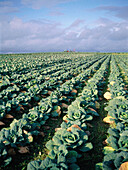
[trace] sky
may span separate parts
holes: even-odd
[[[128,0],[0,0],[0,53],[12,53],[35,52],[54,52],[59,51],[70,50],[90,52],[128,52]]]

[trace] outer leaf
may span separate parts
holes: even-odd
[[[92,149],[93,147],[92,143],[87,143],[85,144],[81,147],[79,149],[80,151],[85,152],[86,152]]]
[[[97,163],[95,166],[95,170],[103,170],[103,163]]]
[[[38,170],[42,161],[40,160],[36,160],[38,161],[33,161],[28,164],[27,166],[27,170]]]
[[[116,149],[113,149],[113,148],[109,146],[105,146],[104,149],[104,153],[105,155],[109,153],[111,153]]]
[[[51,140],[49,140],[46,144],[46,146],[48,150],[52,150],[54,147],[54,142]]]

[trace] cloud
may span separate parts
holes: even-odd
[[[21,3],[26,6],[34,9],[39,9],[43,7],[49,8],[54,7],[59,4],[63,3],[67,3],[73,1],[77,1],[75,0],[35,0],[37,1],[33,0],[21,0]]]
[[[0,4],[0,6],[8,6],[12,5],[12,2],[10,1],[1,1]]]
[[[113,24],[114,22],[107,18],[101,17],[93,23],[95,23],[95,25],[100,26],[104,26],[102,27],[106,26],[105,27],[109,26],[107,27],[113,26]]]
[[[58,23],[53,22],[45,20],[41,21],[34,21],[24,22],[19,18],[12,18],[14,19],[9,22],[3,21],[1,25],[2,25],[2,51],[31,51],[33,48],[35,51],[47,49],[48,50],[49,47],[56,42],[56,37],[58,37],[63,33],[61,29],[60,27],[59,29],[60,24]]]
[[[1,1],[0,4],[0,14],[6,14],[10,13],[19,12],[19,9],[16,7],[15,7],[13,2],[11,1]]]
[[[101,6],[93,9],[96,10],[103,10],[108,12],[115,16],[124,20],[128,20],[128,6]]]
[[[62,27],[61,23],[55,22],[48,20],[34,20],[25,22],[19,18],[12,18],[9,22],[3,20],[1,24],[2,31],[1,36],[1,42],[2,46],[1,48],[1,52],[31,52],[54,51],[62,51],[66,49],[74,49],[84,51],[107,51],[105,52],[116,51],[118,52],[123,51],[128,51],[128,46],[127,48],[128,40],[128,23],[124,21],[119,23],[118,22],[114,22],[105,18],[101,18],[94,22],[98,24],[92,28],[90,28],[83,24],[82,20],[78,19],[73,22],[70,27]]]
[[[80,19],[76,19],[70,26],[70,28],[74,27],[78,27],[86,21]]]
[[[53,11],[52,11],[48,14],[51,16],[61,16],[65,14],[59,11],[55,10]]]

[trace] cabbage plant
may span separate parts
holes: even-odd
[[[54,155],[60,146],[60,145],[64,145],[68,148],[77,150],[78,151],[86,152],[87,151],[91,150],[93,147],[91,143],[88,143],[88,135],[82,130],[80,130],[74,127],[72,127],[71,131],[67,131],[66,129],[61,129],[57,131],[53,137],[53,139],[48,141],[46,144],[46,146],[50,152],[51,153]]]

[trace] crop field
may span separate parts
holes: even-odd
[[[0,55],[0,170],[88,170],[127,170],[128,166],[128,53],[88,53],[64,52],[62,53],[41,53],[19,54],[12,54]]]

